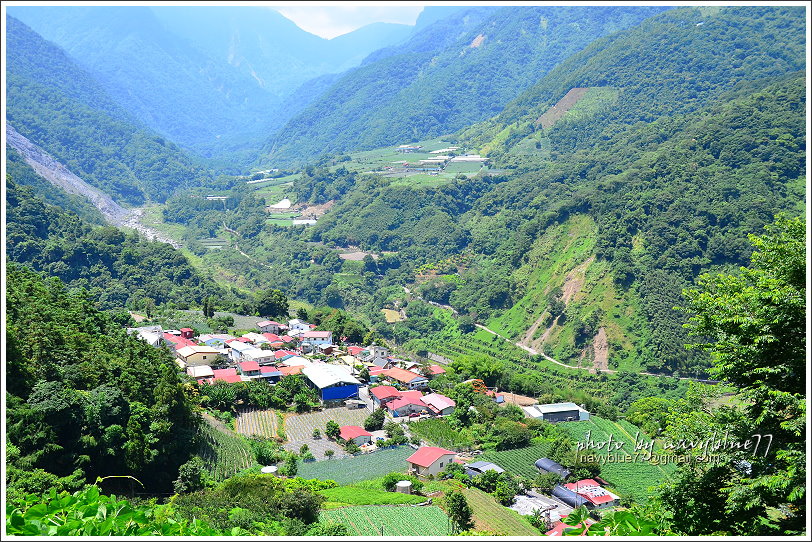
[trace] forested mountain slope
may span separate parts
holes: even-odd
[[[462,132],[461,139],[494,157],[525,140],[521,154],[556,154],[587,146],[639,122],[649,122],[663,115],[685,114],[710,104],[724,92],[743,82],[805,69],[804,34],[804,10],[799,7],[708,7],[680,8],[654,16],[637,26],[596,40],[582,51],[570,57],[535,85],[510,103],[494,118]],[[540,117],[573,88],[589,88],[585,96],[566,116],[551,128],[543,127]]]
[[[508,101],[533,84],[564,59],[585,47],[596,38],[634,25],[665,7],[572,7],[475,8],[458,11],[424,28],[403,44],[374,53],[363,66],[346,74],[315,102],[286,125],[267,145],[265,160],[269,163],[300,162],[323,154],[371,148],[389,144],[403,143],[444,134],[497,114]]]
[[[198,304],[209,295],[224,296],[222,289],[195,269],[179,251],[164,243],[146,241],[133,234],[126,234],[112,226],[93,226],[71,212],[45,203],[33,194],[29,187],[18,185],[10,176],[7,180],[7,204],[6,252],[9,261],[24,264],[36,270],[59,278],[71,287],[84,287],[102,309],[141,307],[148,298],[156,304],[169,302]]]
[[[87,182],[103,190],[120,202],[138,205],[147,200],[162,201],[178,187],[198,185],[211,179],[210,174],[172,143],[138,124],[113,102],[101,87],[60,49],[42,38],[18,20],[7,17],[7,121],[20,133],[43,148]]]
[[[169,351],[156,349],[134,336],[128,336],[124,328],[107,313],[98,311],[85,293],[71,292],[56,278],[47,279],[22,266],[10,262],[5,279],[7,302],[6,371],[5,375],[7,428],[6,475],[10,495],[26,492],[45,493],[49,488],[73,490],[95,481],[98,476],[136,476],[147,492],[168,491],[179,467],[192,452],[197,422]],[[116,489],[130,486],[129,480],[114,480],[105,487]]]
[[[423,288],[431,299],[449,303],[510,337],[548,351],[562,361],[592,363],[595,337],[600,336],[600,350],[609,349],[605,367],[638,365],[642,368],[701,372],[706,362],[684,348],[683,316],[672,308],[681,303],[681,288],[692,283],[700,272],[719,266],[745,263],[749,255],[748,234],[760,231],[778,211],[802,212],[804,196],[805,94],[803,73],[758,83],[723,96],[710,107],[697,112],[639,124],[592,147],[511,175],[459,180],[437,188],[389,187],[391,180],[360,181],[312,230],[313,239],[375,250],[399,250],[400,259],[420,261],[442,260],[442,254],[471,253],[465,267],[457,267],[462,280],[450,282],[440,277]]]

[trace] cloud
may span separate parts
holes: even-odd
[[[272,8],[294,22],[301,28],[306,31],[328,39],[347,33],[374,22],[383,22],[413,25],[423,8],[422,6],[408,6],[348,4],[326,6],[314,5],[281,6]]]

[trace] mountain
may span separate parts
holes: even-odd
[[[348,34],[329,40],[305,32],[273,9],[257,7],[88,6],[13,6],[7,12],[25,23],[42,36],[60,46],[99,82],[116,103],[140,121],[181,146],[207,157],[225,157],[243,164],[253,158],[252,150],[308,103],[311,94],[297,95],[295,91],[310,80],[356,66],[372,51],[405,39],[412,30],[411,26],[380,23],[366,26]]]
[[[278,104],[278,100],[257,85],[254,79],[224,62],[216,61],[184,40],[166,31],[148,7],[63,7],[15,6],[8,12],[27,24],[43,37],[59,45],[102,85],[105,91],[122,107],[143,123],[182,146],[210,156],[217,150],[231,150],[244,144],[254,134],[268,130],[272,122],[267,113]]]
[[[402,44],[380,50],[370,55],[362,66],[346,74],[316,101],[285,125],[266,146],[264,160],[270,163],[300,162],[320,155],[408,142],[445,134],[497,114],[515,96],[535,83],[557,64],[585,47],[596,38],[634,25],[665,8],[562,7],[482,8],[455,10],[444,18],[427,25]]]
[[[7,61],[6,65],[7,99],[6,119],[18,132],[44,149],[88,183],[102,190],[120,202],[138,205],[148,200],[162,201],[173,191],[181,187],[197,185],[211,179],[210,174],[173,144],[142,125],[114,101],[100,84],[58,47],[46,41],[20,21],[9,16],[6,27]]]
[[[724,8],[704,7],[673,10],[660,14],[629,30],[599,39],[565,61],[537,84],[508,104],[498,116],[459,134],[462,140],[490,155],[496,155],[524,140],[523,145],[539,142],[546,152],[560,152],[588,146],[637,122],[648,122],[660,116],[685,114],[712,103],[721,93],[730,90],[739,83],[805,69],[803,10],[797,7]],[[570,91],[578,89],[590,89],[566,116],[552,127],[544,127],[541,117]]]

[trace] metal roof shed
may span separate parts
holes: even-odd
[[[557,474],[562,478],[566,478],[570,473],[570,471],[551,459],[545,458],[539,458],[535,463],[535,465],[538,469]]]
[[[575,508],[582,506],[592,507],[592,503],[585,498],[566,488],[560,485],[556,485],[552,491],[552,495],[558,498],[567,504]]]

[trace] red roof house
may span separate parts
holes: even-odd
[[[446,373],[445,368],[444,370],[441,366],[434,364],[436,365],[430,365],[428,368],[429,373],[433,376],[434,376]]]
[[[255,374],[259,374],[260,369],[259,365],[256,361],[250,360],[252,361],[247,361],[239,363],[240,371],[241,373],[246,375]]]
[[[373,396],[373,400],[377,403],[383,403],[396,398],[400,397],[401,392],[392,386],[378,386],[370,389],[370,392]]]
[[[304,366],[292,366],[292,367],[281,365],[277,367],[282,374],[282,376],[287,376],[292,375],[301,374],[302,370]]]
[[[358,446],[371,441],[372,434],[368,432],[359,426],[347,425],[340,428],[340,437],[343,439],[348,441],[353,440]]]
[[[357,355],[364,350],[365,350],[365,348],[361,346],[349,346],[348,345],[347,350],[349,354],[355,356]]]
[[[242,381],[241,377],[237,373],[235,368],[228,368],[224,369],[217,369],[213,371],[214,375],[214,381],[223,381],[231,383],[238,382]]]
[[[382,374],[388,378],[407,385],[411,388],[422,387],[427,383],[427,379],[421,375],[410,371],[395,367],[390,369],[385,370]]]
[[[546,536],[564,536],[564,530],[568,528],[575,527],[564,523],[562,521],[558,521],[550,530],[545,533]],[[589,517],[585,522],[587,526],[592,525],[596,521],[590,518]],[[577,527],[583,530],[584,526],[584,523],[580,523]],[[582,533],[578,536],[587,536]]]
[[[420,448],[415,452],[406,460],[409,464],[412,471],[421,476],[436,475],[447,467],[456,457],[455,452],[443,448],[426,446]]]
[[[566,483],[564,487],[583,497],[593,504],[594,508],[603,508],[617,505],[620,501],[619,496],[615,495],[599,485],[594,479],[585,479],[572,483]]]

